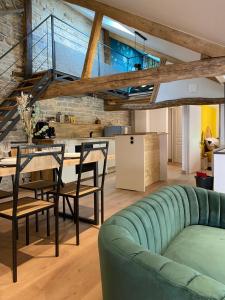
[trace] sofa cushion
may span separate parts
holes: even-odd
[[[190,267],[196,270],[205,275],[209,276],[214,279],[224,284],[225,284],[225,278],[224,274],[225,266],[225,231],[224,229],[205,226],[199,225],[194,225],[186,228],[171,242],[166,250],[163,255],[172,260]]]

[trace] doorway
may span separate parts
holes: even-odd
[[[175,164],[179,164],[181,167],[182,161],[182,111],[182,107],[172,107],[174,108],[169,108],[168,113],[168,161]]]

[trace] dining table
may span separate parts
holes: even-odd
[[[24,173],[38,172],[36,171],[48,170],[56,168],[58,165],[57,161],[51,156],[43,156],[39,157],[34,157],[30,163],[24,169],[21,173],[26,174]],[[0,160],[0,177],[14,176],[16,173],[16,158],[17,157],[13,156],[8,158],[4,158]],[[93,180],[95,185],[98,186],[98,180],[99,176],[98,163],[105,158],[104,157],[101,151],[97,150],[89,154],[84,163],[85,164],[93,163],[95,167],[94,168]],[[74,166],[78,166],[80,163],[80,154],[75,152],[76,153],[65,153],[63,163],[63,167]],[[81,221],[97,225],[99,225],[99,203],[98,192],[93,196],[97,198],[96,200],[97,206],[94,220],[92,219],[81,217],[80,218]],[[111,160],[115,159],[115,155],[111,154],[113,155],[108,155],[107,160]],[[65,217],[72,220],[73,216],[70,214],[66,213]],[[60,211],[59,216],[62,216],[62,213]]]

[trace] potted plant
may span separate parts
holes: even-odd
[[[36,104],[32,106],[30,106],[30,100],[32,97],[32,95],[27,95],[22,92],[20,97],[17,97],[17,107],[22,123],[23,128],[27,136],[28,142],[28,144],[32,144],[33,134],[36,125],[39,119],[40,113],[39,108]]]

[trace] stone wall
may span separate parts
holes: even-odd
[[[45,118],[50,116],[55,117],[57,112],[61,112],[62,114],[73,115],[76,117],[76,124],[90,124],[90,129],[92,124],[93,124],[96,118],[100,119],[103,126],[112,125],[130,125],[130,117],[128,112],[111,112],[104,111],[104,102],[102,99],[91,97],[57,97],[57,98],[46,100],[38,101],[42,115]]]
[[[21,72],[23,67],[23,59],[22,61],[23,53],[23,44],[18,45],[11,53],[7,55],[1,60],[0,65],[0,98],[6,95],[11,91],[14,86],[19,85],[12,76],[13,71]],[[23,14],[18,14],[10,15],[0,16],[0,56],[6,52],[19,41],[23,39]],[[2,6],[11,7],[8,5],[13,5],[9,2],[11,1],[2,0],[1,4]],[[17,6],[22,7],[24,1],[18,0],[14,2]]]

